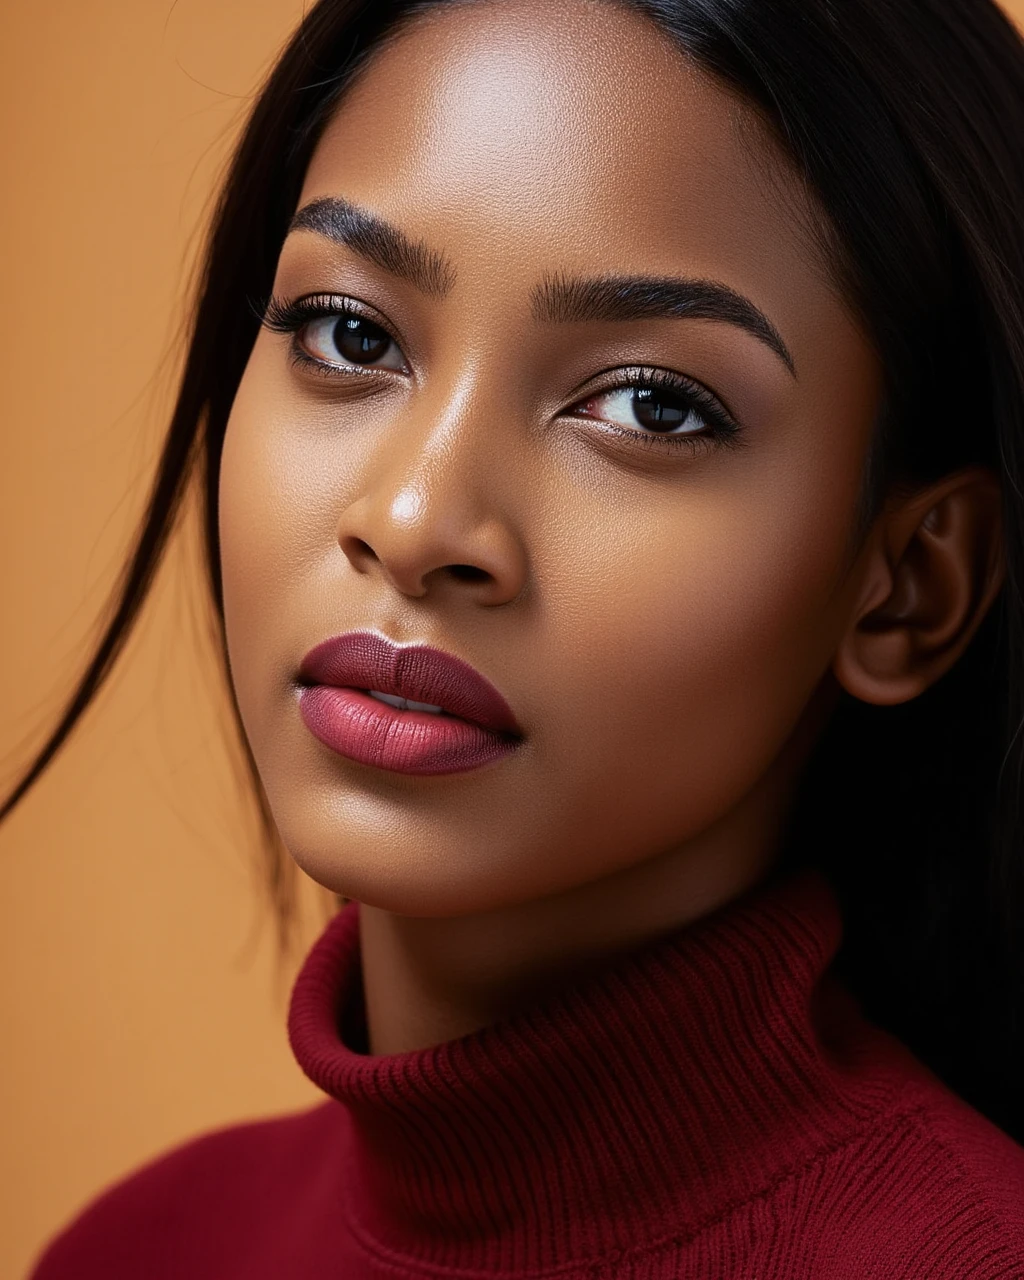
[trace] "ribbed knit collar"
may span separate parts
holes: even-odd
[[[359,907],[352,902],[335,917],[308,957],[294,986],[289,1023],[293,1052],[309,1078],[345,1106],[352,1121],[345,1132],[353,1176],[339,1207],[360,1234],[417,1263],[470,1271],[537,1271],[685,1239],[734,1205],[743,1203],[848,1136],[882,1103],[887,1074],[866,1066],[863,1038],[874,1034],[824,972],[840,941],[840,919],[831,891],[815,872],[762,889],[710,917],[611,962],[607,967],[492,1026],[424,1050],[375,1057],[350,1049],[339,1030],[360,1006]]]

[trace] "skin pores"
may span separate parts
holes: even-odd
[[[747,107],[693,66],[644,18],[608,4],[483,3],[421,16],[371,60],[330,122],[309,168],[298,207],[331,197],[370,212],[445,261],[433,280],[414,282],[312,228],[293,230],[283,247],[273,293],[285,303],[313,294],[347,298],[393,338],[380,363],[345,372],[342,354],[323,350],[331,326],[296,335],[261,330],[231,414],[222,459],[220,524],[229,655],[241,715],[285,843],[302,868],[324,885],[361,901],[370,1023],[376,1052],[424,1044],[482,1023],[547,977],[705,913],[758,880],[776,854],[780,825],[828,690],[830,667],[862,582],[849,546],[880,386],[879,364],[834,288],[815,248],[801,186]],[[303,654],[325,638],[356,629],[442,649],[472,664],[505,695],[526,735],[515,753],[469,772],[418,778],[354,763],[312,737],[298,714],[296,675]],[[544,282],[631,276],[711,281],[740,295],[770,320],[794,367],[764,338],[726,319],[686,315],[559,320],[540,313]],[[678,375],[708,392],[734,424],[732,435],[673,435],[646,429],[631,411],[628,385],[638,372]],[[343,368],[314,369],[310,352]]]

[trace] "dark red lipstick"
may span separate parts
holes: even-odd
[[[377,633],[360,631],[333,637],[316,646],[303,658],[298,675],[300,713],[307,727],[318,740],[345,757],[367,765],[403,773],[425,775],[461,772],[478,767],[513,751],[523,735],[507,702],[489,681],[463,660],[426,645],[399,646]]]

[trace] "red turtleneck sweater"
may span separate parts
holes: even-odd
[[[866,1022],[826,971],[841,933],[834,899],[819,876],[809,873],[751,896],[707,919],[610,963],[604,970],[491,1027],[426,1050],[374,1057],[358,1050],[364,1042],[357,903],[341,911],[312,950],[294,987],[289,1027],[296,1058],[330,1100],[302,1114],[229,1128],[187,1143],[109,1190],[50,1245],[33,1280],[464,1280],[495,1276],[558,1280],[991,1280],[1024,1278],[1024,1152],[936,1081],[901,1045]]]

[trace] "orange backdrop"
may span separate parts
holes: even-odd
[[[283,1023],[294,960],[277,967],[268,916],[253,883],[255,839],[222,741],[226,721],[198,621],[195,542],[180,539],[136,638],[110,687],[45,779],[0,832],[0,986],[2,1145],[0,1152],[0,1277],[20,1277],[44,1240],[101,1186],[186,1136],[218,1125],[307,1105],[320,1097],[291,1060]],[[0,759],[6,779],[58,707],[81,660],[134,525],[165,422],[176,367],[174,337],[197,226],[252,92],[303,9],[302,0],[51,0],[44,13],[25,3],[0,6],[0,135],[7,195],[0,210],[3,296],[4,417],[0,437],[0,590],[7,622],[0,632]],[[318,929],[324,902],[307,886],[300,951]],[[1011,0],[1011,12],[1024,20],[1024,0]]]

